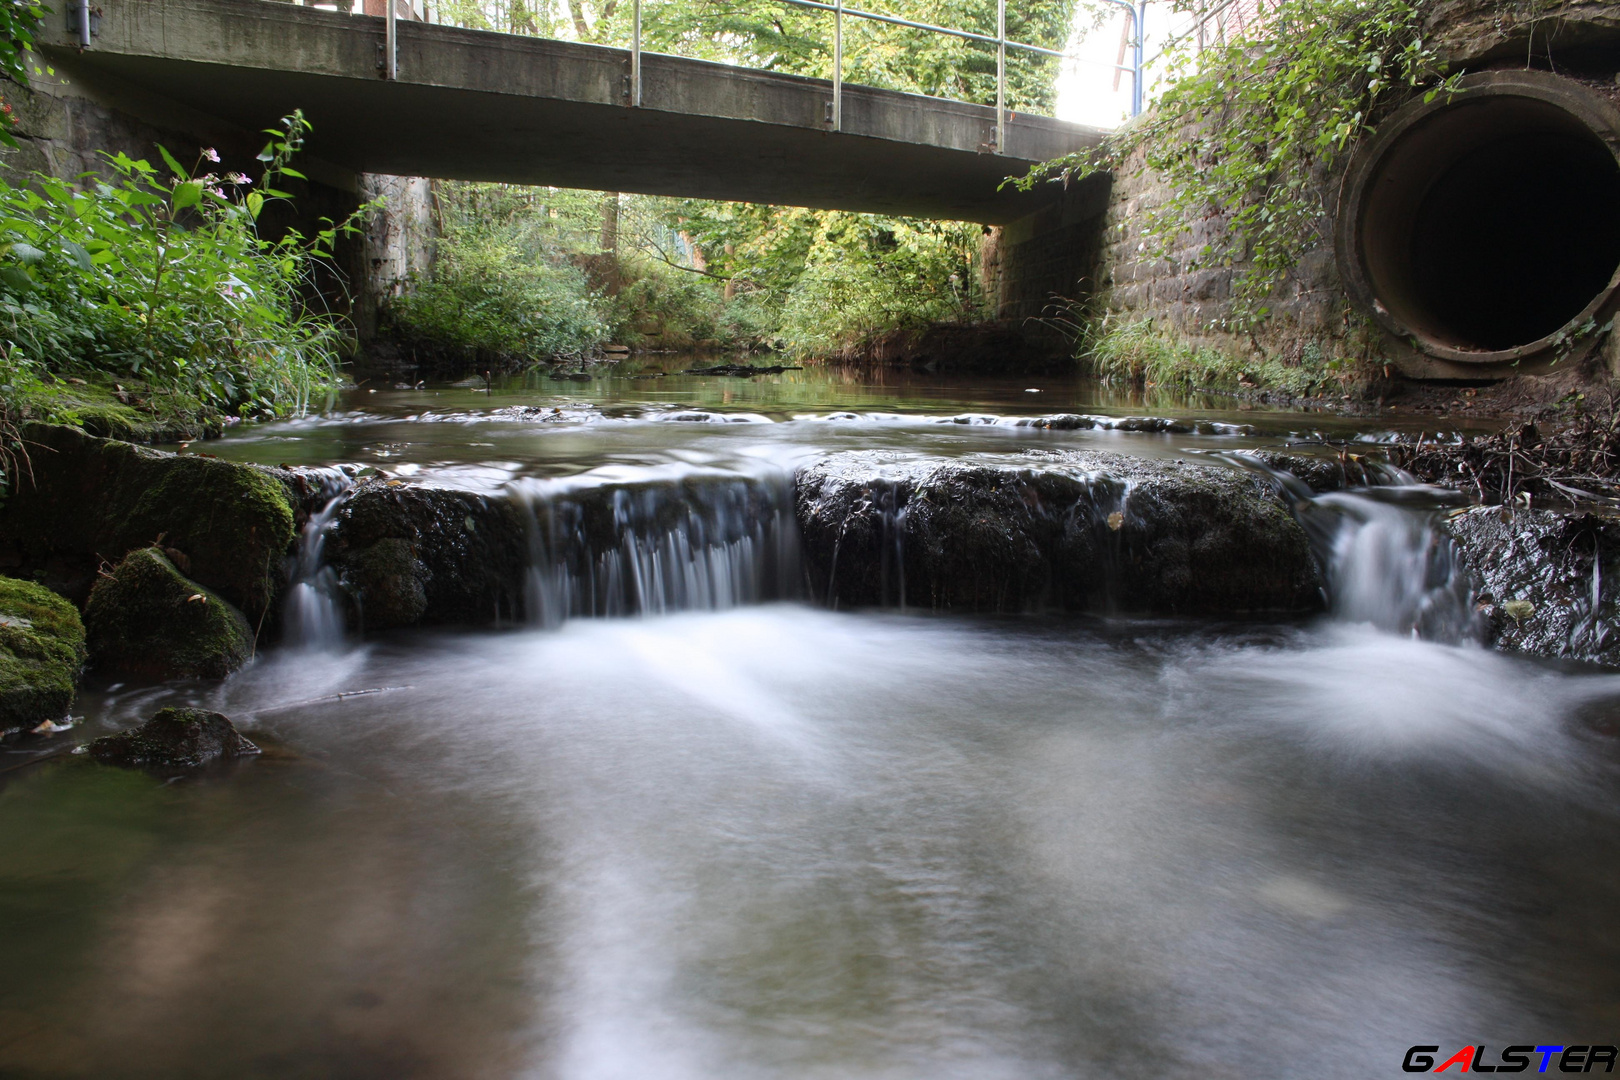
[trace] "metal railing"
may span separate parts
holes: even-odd
[[[941,26],[846,6],[843,0],[777,0],[784,5],[829,13],[833,18],[833,93],[829,119],[831,131],[843,131],[844,21],[846,17],[943,35],[996,47],[996,130],[993,152],[1006,153],[1007,105],[1007,53],[1010,48],[1036,55],[1086,63],[1098,63],[1072,53],[1008,39],[1006,31],[1006,0],[997,0],[997,31],[995,35]],[[1132,64],[1104,65],[1133,77],[1132,116],[1139,114],[1143,104],[1143,29],[1147,0],[1108,0],[1131,13],[1134,47]],[[629,99],[632,107],[642,107],[643,0],[633,0]],[[397,25],[399,0],[386,0],[386,19],[384,72],[387,79],[399,78]]]

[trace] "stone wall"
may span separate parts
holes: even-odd
[[[1200,266],[1202,249],[1227,226],[1220,216],[1208,218],[1172,240],[1167,250],[1146,231],[1149,215],[1171,195],[1164,179],[1147,168],[1140,153],[1119,168],[1108,185],[1076,185],[1062,205],[1006,227],[998,238],[1000,315],[1023,323],[1031,336],[1056,345],[1048,319],[1056,297],[1084,303],[1091,315],[1127,322],[1147,319],[1189,345],[1212,347],[1235,357],[1295,364],[1309,353],[1371,362],[1372,368],[1398,366],[1411,359],[1401,343],[1390,341],[1353,307],[1338,277],[1332,237],[1333,213],[1342,179],[1340,172],[1320,177],[1319,194],[1327,211],[1319,223],[1320,243],[1290,272],[1268,304],[1274,316],[1254,332],[1232,333],[1228,328],[1234,280],[1242,267]],[[1611,3],[1503,3],[1490,0],[1438,0],[1428,14],[1431,39],[1451,64],[1471,70],[1526,65],[1559,72],[1620,97],[1620,8]],[[1620,344],[1614,334],[1603,345],[1608,365],[1620,373]]]
[[[1236,334],[1227,329],[1232,310],[1233,286],[1241,267],[1202,265],[1204,248],[1218,242],[1226,224],[1222,217],[1207,218],[1172,239],[1165,251],[1163,241],[1149,234],[1148,221],[1172,194],[1164,178],[1148,169],[1138,153],[1115,176],[1110,203],[1101,224],[1100,256],[1095,267],[1096,310],[1115,319],[1134,321],[1146,318],[1191,344],[1216,348],[1231,355],[1275,358],[1295,363],[1309,347],[1340,353],[1349,347],[1366,356],[1368,348],[1356,332],[1363,324],[1340,287],[1326,220],[1321,223],[1323,241],[1287,275],[1268,304],[1273,315],[1261,329]],[[1323,181],[1323,198],[1337,185],[1337,176]]]
[[[1111,207],[1109,177],[1098,176],[1067,189],[1061,202],[994,231],[985,246],[986,285],[998,296],[997,318],[1003,322],[1022,327],[1025,338],[1042,348],[1065,350],[1072,345],[1063,323],[1073,315],[1072,306],[1087,301],[1098,289],[1097,275],[1107,236],[1102,224]]]

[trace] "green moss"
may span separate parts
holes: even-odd
[[[225,415],[184,393],[154,388],[139,380],[127,379],[120,382],[70,381],[37,382],[18,393],[18,407],[22,418],[74,426],[96,436],[138,443],[177,442],[218,436],[224,429]]]
[[[238,733],[227,717],[216,712],[187,708],[169,708],[160,711],[139,728],[96,739],[89,746],[90,756],[105,763],[126,766],[195,769],[215,759],[257,755],[260,751],[253,743]]]
[[[33,727],[44,721],[58,719],[67,713],[74,695],[76,679],[85,657],[85,630],[73,605],[35,583],[0,577],[0,731]]]
[[[1240,390],[1276,390],[1300,397],[1343,393],[1347,383],[1356,381],[1363,363],[1359,359],[1328,354],[1319,342],[1307,342],[1299,349],[1296,363],[1285,363],[1273,356],[1243,359],[1211,347],[1189,341],[1150,318],[1131,322],[1104,321],[1087,342],[1081,355],[1097,376],[1168,388]]]
[[[203,456],[166,454],[117,441],[92,438],[76,428],[33,424],[24,431],[30,448],[31,470],[0,508],[0,538],[20,549],[27,565],[41,567],[66,557],[84,560],[115,559],[134,549],[158,543],[179,553],[182,570],[257,619],[270,605],[281,582],[281,562],[295,536],[294,512],[285,487],[266,470]]]
[[[158,680],[193,677],[222,678],[245,662],[252,653],[253,634],[242,614],[217,595],[183,575],[159,548],[149,547],[131,552],[111,573],[102,577],[92,592],[84,614],[91,658],[98,668],[128,676]]]

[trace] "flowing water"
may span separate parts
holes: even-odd
[[[799,401],[661,402],[612,388],[555,400],[517,387],[514,402],[402,393],[315,421],[245,431],[209,451],[266,461],[361,465],[413,482],[453,483],[515,498],[531,514],[531,626],[340,641],[324,623],[220,685],[100,686],[83,695],[80,737],[134,724],[165,702],[191,701],[227,711],[267,753],[178,783],[69,758],[0,776],[0,1076],[730,1079],[1395,1076],[1408,1045],[1613,1043],[1620,1032],[1620,677],[1500,656],[1471,643],[1466,590],[1432,521],[1433,494],[1398,487],[1302,500],[1298,509],[1332,570],[1333,615],[1305,621],[1240,622],[824,611],[802,599],[790,487],[793,464],[835,449],[1010,461],[1059,445],[1167,456],[1290,444],[1321,419],[1289,414],[1217,414],[1096,400],[1074,387],[1028,408],[990,399],[967,411],[997,422],[935,424],[974,402],[922,400]],[[1040,412],[1121,415],[1183,416],[1186,430],[1044,429],[1016,422]],[[317,517],[291,576],[323,597]],[[714,417],[750,412],[749,423],[668,422],[672,408]],[[560,420],[495,416],[506,408],[573,411]]]
[[[344,637],[343,615],[336,574],[324,561],[326,535],[354,482],[344,471],[331,468],[323,478],[322,491],[323,504],[317,513],[312,514],[301,530],[296,553],[287,572],[289,586],[285,602],[285,643],[292,648],[327,650],[340,646]]]

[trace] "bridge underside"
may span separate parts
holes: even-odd
[[[104,15],[91,49],[79,55],[57,15],[39,45],[67,71],[104,77],[253,131],[300,107],[314,124],[309,152],[354,172],[535,184],[1003,223],[1027,216],[1058,197],[1055,187],[1033,195],[1000,189],[1003,179],[1039,161],[1097,143],[1098,131],[1044,118],[1015,115],[1008,124],[1007,155],[996,154],[994,109],[862,87],[844,88],[842,132],[829,131],[830,82],[650,54],[643,56],[642,107],[630,106],[630,54],[624,50],[402,22],[399,26],[399,78],[390,82],[379,75],[384,20],[255,0],[99,0]]]

